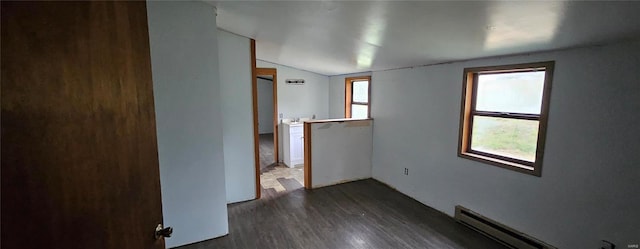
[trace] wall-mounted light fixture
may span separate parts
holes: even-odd
[[[303,85],[305,82],[305,80],[303,79],[288,79],[284,82],[286,82],[286,84],[299,85]]]

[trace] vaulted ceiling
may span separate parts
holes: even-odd
[[[640,2],[526,1],[422,1],[416,2],[392,1],[221,1],[211,3],[217,7],[218,12],[217,23],[219,28],[256,40],[256,57],[260,59],[327,75],[332,75],[397,68],[495,56],[552,50],[612,42],[619,40],[640,38]]]

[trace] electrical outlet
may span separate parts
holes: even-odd
[[[408,168],[404,168],[404,175],[408,175]]]
[[[615,244],[614,244],[611,242],[606,240],[602,240],[601,242],[601,246],[600,249],[615,249]]]

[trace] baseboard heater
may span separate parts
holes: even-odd
[[[454,218],[459,222],[472,228],[510,247],[520,249],[558,249],[543,242],[488,218],[483,216],[459,205],[455,207],[455,214]]]

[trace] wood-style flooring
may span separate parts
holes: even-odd
[[[262,171],[267,167],[275,164],[274,148],[274,144],[273,133],[267,133],[265,134],[259,134],[259,149],[260,165]]]
[[[270,196],[257,200],[229,205],[229,235],[181,247],[181,249],[238,248],[303,248],[314,249],[359,248],[376,249],[414,248],[459,249],[484,248],[499,249],[506,247],[455,221],[450,217],[424,205],[404,195],[373,179],[359,181],[311,190],[299,189],[278,195]]]

